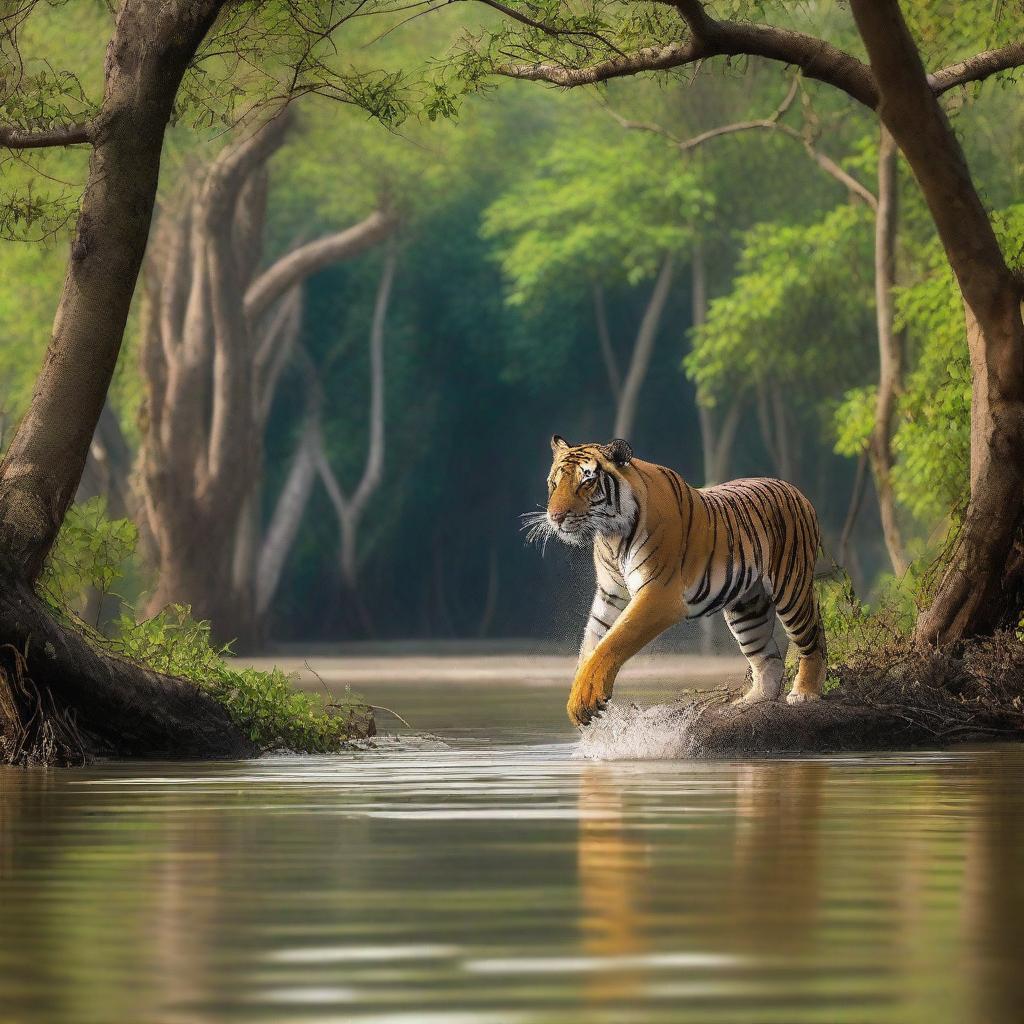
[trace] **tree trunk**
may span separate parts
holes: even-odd
[[[321,443],[319,450],[318,464],[320,475],[336,513],[339,531],[341,576],[350,601],[364,630],[372,635],[372,621],[359,589],[358,570],[358,529],[369,501],[382,482],[385,446],[385,395],[384,350],[385,323],[390,300],[397,258],[393,245],[387,255],[378,288],[370,334],[370,391],[369,438],[366,460],[362,476],[350,498],[346,496],[330,466]]]
[[[106,57],[104,99],[92,132],[94,146],[67,273],[52,336],[31,404],[0,467],[0,642],[10,654],[0,689],[0,758],[14,762],[66,760],[94,752],[130,755],[246,756],[254,751],[220,706],[195,686],[101,654],[80,635],[56,623],[31,590],[78,486],[115,366],[150,227],[164,135],[181,78],[222,4],[213,0],[164,3],[157,8],[140,0],[123,0]]]
[[[669,254],[662,262],[650,299],[645,310],[632,352],[628,371],[621,390],[613,433],[615,437],[626,437],[633,433],[637,404],[640,391],[648,370],[663,312],[669,296],[673,272],[673,258]]]
[[[863,498],[865,487],[866,468],[869,456],[864,451],[858,461],[848,509],[840,535],[837,550],[839,565],[845,569],[853,577],[850,543]]]
[[[258,559],[256,578],[256,610],[258,619],[262,621],[269,611],[270,605],[279,583],[287,557],[292,547],[316,481],[319,423],[313,415],[309,415],[272,517]]]
[[[1021,317],[1021,290],[1005,261],[955,135],[928,82],[920,56],[895,0],[851,0],[851,8],[869,56],[880,97],[879,114],[909,163],[923,193],[963,295],[973,379],[971,430],[971,499],[957,540],[948,553],[949,561],[930,608],[919,617],[916,635],[923,642],[951,642],[1016,622],[1021,608],[1024,567],[1019,540],[1024,494],[1024,322]]]
[[[278,381],[295,347],[301,321],[301,285],[307,276],[365,250],[394,228],[392,215],[380,210],[343,231],[297,246],[258,274],[267,192],[266,162],[284,141],[289,122],[286,110],[248,138],[226,148],[209,167],[181,210],[168,210],[159,223],[147,269],[149,298],[142,352],[148,390],[147,425],[142,451],[143,483],[159,581],[146,609],[152,615],[171,602],[190,605],[195,617],[209,620],[219,641],[236,640],[236,649],[251,649],[260,643],[267,610],[311,490],[306,474],[281,498],[286,504],[273,526],[272,553],[259,565],[263,537],[259,514],[263,485],[263,437]]]
[[[892,427],[897,397],[902,388],[903,354],[903,339],[894,327],[893,290],[896,282],[895,267],[898,220],[898,149],[892,135],[883,126],[880,133],[878,169],[878,202],[875,224],[875,284],[877,331],[879,355],[879,378],[874,427],[869,448],[884,539],[894,573],[902,578],[909,568],[896,513],[895,500],[891,479],[893,460],[891,447]]]
[[[610,334],[604,291],[600,284],[594,282],[592,289],[595,314],[595,324],[598,336],[600,350],[605,368],[610,390],[614,401],[619,403],[622,387],[622,381]]]
[[[147,239],[154,203],[164,133],[182,75],[221,4],[212,1],[164,4],[158,12],[141,0],[127,0],[121,6],[107,54],[105,93],[94,135],[94,147],[65,282],[44,364],[30,406],[0,466],[0,564],[9,575],[31,582],[37,576],[76,491],[116,362]]]

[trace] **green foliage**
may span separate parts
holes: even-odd
[[[227,660],[229,647],[215,648],[211,642],[209,623],[193,620],[188,606],[172,605],[153,617],[137,623],[131,615],[123,614],[106,646],[120,654],[161,672],[193,680],[226,707],[234,720],[262,750],[283,749],[307,753],[329,753],[343,748],[351,739],[367,735],[373,716],[366,703],[347,690],[343,701],[326,704],[319,696],[297,690],[292,679],[277,668],[269,672],[233,668]]]
[[[102,595],[110,594],[115,583],[124,577],[127,567],[133,559],[138,538],[137,527],[128,519],[113,520],[108,517],[105,497],[96,496],[83,503],[72,505],[68,512],[39,582],[40,587],[57,608],[79,607],[86,599],[91,589]]]
[[[727,294],[712,301],[706,323],[693,333],[693,347],[684,364],[705,402],[768,378],[792,386],[797,392],[825,398],[845,381],[860,376],[871,351],[872,285],[866,274],[871,265],[872,216],[864,206],[847,204],[829,211],[821,220],[808,224],[758,224],[746,232],[736,275]]]
[[[919,253],[917,281],[897,291],[897,327],[907,331],[913,357],[913,369],[907,378],[905,392],[899,403],[899,423],[892,442],[898,460],[892,476],[897,498],[924,524],[932,525],[965,504],[969,485],[971,376],[962,298],[939,242],[933,241]],[[1024,204],[1006,209],[994,218],[999,240],[1011,266],[1021,266],[1024,249]]]
[[[661,139],[644,134],[617,131],[591,118],[575,129],[565,126],[528,174],[493,203],[484,214],[483,237],[497,240],[496,256],[511,286],[507,299],[513,306],[534,302],[551,287],[583,289],[593,280],[634,285],[652,276],[666,254],[680,251],[692,242],[697,227],[709,217],[715,195],[701,183],[695,164],[685,162]]]
[[[293,679],[277,669],[267,672],[231,667],[229,647],[213,647],[209,622],[193,620],[188,606],[172,605],[150,619],[138,622],[127,607],[105,633],[78,620],[74,608],[86,599],[90,588],[107,595],[134,558],[138,529],[128,519],[110,520],[104,498],[95,498],[70,509],[39,581],[40,591],[59,614],[72,618],[97,646],[167,674],[191,680],[225,706],[237,724],[261,750],[284,749],[309,753],[325,753],[342,749],[353,738],[365,736],[372,727],[372,713],[362,700],[347,690],[343,700],[327,703],[319,696],[297,690]]]
[[[870,605],[859,598],[848,575],[840,571],[834,578],[823,581],[818,588],[819,605],[827,642],[829,677],[834,687],[833,671],[838,667],[849,664],[895,639],[905,639],[910,636],[921,599],[922,589],[920,577],[912,570],[901,580],[889,575],[881,581],[875,601]],[[826,690],[832,688],[827,682]]]
[[[832,415],[836,437],[834,449],[837,454],[857,458],[867,449],[874,426],[875,407],[877,398],[877,388],[874,384],[848,390]]]

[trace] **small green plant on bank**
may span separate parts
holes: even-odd
[[[318,695],[298,691],[292,678],[276,668],[270,672],[233,668],[228,660],[231,646],[217,647],[212,642],[209,622],[193,620],[189,606],[172,605],[150,619],[137,622],[128,602],[123,602],[121,614],[102,630],[80,617],[92,594],[111,595],[134,563],[138,532],[130,520],[110,520],[102,497],[71,507],[39,583],[40,592],[56,613],[84,632],[96,646],[157,671],[193,681],[227,708],[234,721],[262,750],[283,749],[306,753],[327,753],[341,749],[350,741],[373,733],[372,710],[348,689],[340,700],[327,702]]]
[[[76,615],[84,616],[91,598],[100,607],[104,598],[113,593],[113,587],[125,578],[134,561],[138,537],[137,527],[128,519],[109,519],[105,498],[99,496],[71,506],[39,580],[39,590],[56,611],[73,611]]]

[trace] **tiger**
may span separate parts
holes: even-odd
[[[826,670],[826,641],[814,585],[814,569],[821,538],[812,503],[792,484],[776,478],[747,478],[701,488],[692,487],[673,469],[635,458],[628,441],[573,445],[554,434],[546,511],[531,514],[525,524],[529,538],[545,542],[553,537],[569,545],[593,548],[595,591],[567,704],[570,721],[584,727],[608,705],[620,667],[652,640],[677,622],[721,612],[750,668],[750,686],[736,704],[778,700],[784,685],[784,662],[773,635],[776,614],[800,657],[788,704],[799,704],[820,698]]]

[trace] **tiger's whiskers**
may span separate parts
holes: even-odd
[[[522,523],[520,530],[525,532],[525,543],[530,544],[536,544],[540,549],[543,557],[548,543],[558,530],[548,518],[546,511],[531,511],[520,516]]]

